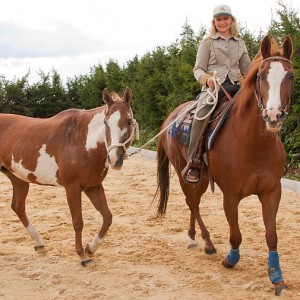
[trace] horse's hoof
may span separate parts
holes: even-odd
[[[228,263],[226,256],[222,261],[222,265],[227,268],[232,268],[235,266],[232,266],[232,265]]]
[[[89,259],[87,260],[81,261],[81,265],[84,267],[86,267],[92,260],[93,259]]]
[[[214,248],[210,249],[208,248],[204,248],[205,253],[209,255],[211,255],[217,253],[216,249]]]
[[[188,249],[192,249],[197,247],[198,245],[198,244],[195,240],[191,239],[190,240],[188,245]]]
[[[288,290],[288,286],[283,282],[279,283],[281,284],[276,284],[275,287],[275,294],[276,296],[280,296],[282,292],[282,290]]]
[[[34,246],[35,251],[39,251],[39,250],[44,248],[44,245],[40,245],[38,246]]]

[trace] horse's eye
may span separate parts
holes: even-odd
[[[290,73],[289,76],[290,79],[294,79],[294,73]]]
[[[133,120],[132,119],[128,119],[127,122],[128,127],[129,126],[133,124]]]

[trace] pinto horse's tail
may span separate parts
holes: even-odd
[[[166,154],[162,141],[163,140],[162,136],[161,136],[158,141],[157,152],[157,189],[155,194],[154,199],[159,195],[159,201],[157,209],[157,215],[159,216],[163,216],[166,212],[167,204],[169,196],[169,187],[170,183],[169,172],[169,159]]]

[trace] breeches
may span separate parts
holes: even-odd
[[[189,149],[188,156],[189,160],[193,160],[195,157],[198,147],[200,141],[206,129],[209,119],[210,115],[209,115],[203,120],[199,120],[194,117],[193,122],[192,120],[190,139]],[[199,110],[199,107],[202,106],[203,99],[199,98],[196,111],[198,116],[196,117],[201,118],[207,115],[213,106],[208,104],[204,106]]]

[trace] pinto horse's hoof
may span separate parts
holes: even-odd
[[[190,238],[190,240],[188,244],[188,249],[192,249],[197,247],[198,245],[198,244],[194,239]]]
[[[209,255],[211,255],[217,253],[216,249],[214,248],[210,249],[208,248],[204,248],[205,253]]]
[[[87,260],[81,261],[81,265],[84,267],[86,267],[92,260],[93,259],[89,259]]]
[[[275,294],[276,296],[280,296],[282,292],[282,290],[288,290],[288,286],[283,282],[279,282],[278,284],[275,284]]]
[[[34,246],[35,251],[37,251],[44,248],[44,245],[40,245],[38,246]]]
[[[232,265],[228,263],[226,256],[222,261],[222,265],[227,268],[232,268],[235,266],[232,266]]]

